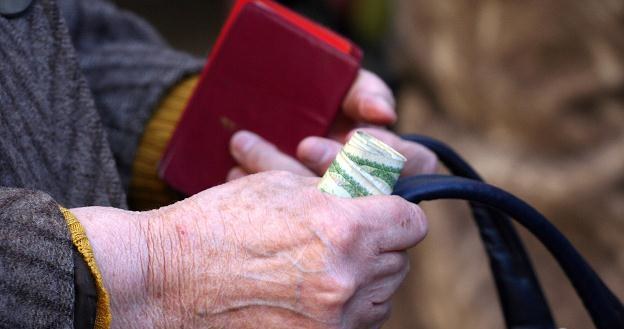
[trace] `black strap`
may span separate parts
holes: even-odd
[[[624,328],[624,306],[604,283],[567,239],[542,215],[532,207],[513,195],[500,189],[484,183],[468,179],[450,176],[438,175],[426,175],[410,177],[400,180],[395,188],[395,193],[412,202],[443,199],[458,199],[477,202],[505,213],[529,230],[548,250],[555,258],[571,282],[589,313],[597,329],[605,329]]]
[[[507,328],[554,328],[555,324],[549,307],[526,251],[519,237],[510,220],[503,214],[496,210],[475,202],[470,202],[470,206],[489,260],[490,268],[494,279]],[[436,154],[440,162],[444,164],[453,175],[479,181],[483,181],[479,174],[461,157],[444,143],[426,136],[416,135],[404,135],[404,139],[421,144]]]

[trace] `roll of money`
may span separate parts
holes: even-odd
[[[398,179],[406,161],[405,157],[391,147],[374,137],[362,131],[356,131],[337,156],[323,176],[318,186],[321,191],[338,197],[351,198],[374,195],[390,195]]]

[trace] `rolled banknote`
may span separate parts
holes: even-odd
[[[362,131],[356,131],[331,164],[319,183],[318,188],[326,193],[341,197],[350,198],[373,195],[387,195],[391,194],[407,159],[391,147],[372,136]]]

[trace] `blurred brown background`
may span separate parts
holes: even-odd
[[[396,91],[400,114],[397,131],[428,134],[446,141],[457,149],[490,181],[524,198],[546,214],[577,247],[619,297],[624,297],[624,180],[624,1],[613,0],[519,1],[485,0],[352,0],[292,1],[285,2],[347,35],[364,47],[367,55],[366,66],[382,75]],[[430,218],[431,232],[426,241],[412,252],[412,273],[395,300],[395,311],[386,328],[503,328],[502,318],[482,246],[464,205],[458,202],[441,202],[425,206]],[[116,0],[120,5],[138,13],[152,22],[174,46],[202,56],[207,54],[227,13],[228,1]],[[572,288],[546,251],[528,236],[526,240],[559,326],[567,328],[592,328],[591,324]]]

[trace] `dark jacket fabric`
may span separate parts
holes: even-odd
[[[12,18],[0,16],[0,328],[72,328],[74,295],[72,245],[64,220],[58,209],[59,204],[68,208],[95,205],[126,208],[126,191],[134,156],[144,125],[167,90],[186,76],[201,69],[201,61],[170,49],[151,27],[135,16],[101,0],[34,0],[33,5],[22,15]]]

